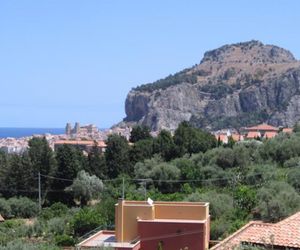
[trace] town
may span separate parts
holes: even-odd
[[[26,0],[22,1],[0,1],[0,78],[1,88],[0,111],[0,250],[300,250],[300,69],[299,0],[273,1],[269,0],[233,1],[163,1],[159,0],[139,1]]]
[[[80,148],[84,151],[88,152],[95,143],[97,143],[100,151],[104,153],[106,145],[105,141],[110,134],[117,134],[125,137],[129,142],[130,134],[132,127],[127,127],[123,128],[117,127],[101,131],[93,124],[82,126],[77,122],[73,129],[70,123],[66,123],[65,134],[57,135],[46,134],[42,135],[36,135],[20,138],[0,138],[0,150],[1,150],[7,153],[23,153],[28,147],[28,141],[33,137],[45,137],[50,147],[54,150],[61,145],[66,144],[76,146]],[[252,127],[244,127],[239,129],[240,133],[235,129],[223,129],[218,131],[210,132],[215,136],[217,140],[225,144],[231,139],[236,142],[245,140],[254,139],[262,140],[263,139],[269,139],[277,136],[280,132],[285,133],[292,133],[292,128],[275,127],[267,124],[260,124]],[[159,132],[151,132],[151,136],[157,136]]]

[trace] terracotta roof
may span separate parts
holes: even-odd
[[[232,134],[231,136],[234,141],[238,141],[242,140],[242,136],[238,134]]]
[[[248,133],[246,137],[250,139],[255,139],[253,138],[261,137],[261,136],[260,132],[256,132],[255,130],[255,132],[252,131],[248,132]]]
[[[54,144],[57,145],[67,144],[70,145],[78,145],[93,146],[95,142],[92,140],[85,140],[87,141],[81,140],[83,141],[79,140],[57,140],[59,141],[55,141]],[[106,145],[104,141],[97,141],[99,147],[106,147]]]
[[[266,132],[264,135],[265,138],[269,138],[269,139],[274,137],[278,135],[278,133],[277,132],[269,131],[270,132]]]
[[[212,248],[210,249],[217,250],[226,250],[232,249],[238,245],[243,242],[248,243],[268,245],[293,248],[300,248],[300,212],[295,214],[280,222],[273,224],[269,223],[257,222],[250,222],[233,234]]]
[[[2,217],[0,213],[0,222],[4,222],[5,221],[3,217]]]
[[[283,128],[282,132],[287,133],[292,133],[293,131],[293,129],[291,128]]]
[[[272,125],[265,124],[261,124],[256,126],[246,128],[246,130],[253,131],[253,130],[257,131],[261,130],[266,131],[276,131],[280,130],[276,127],[270,126]]]
[[[216,135],[216,139],[219,140],[224,143],[228,143],[228,136],[224,134],[218,134],[220,135]]]

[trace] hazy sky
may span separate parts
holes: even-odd
[[[254,39],[270,44],[274,44],[289,49],[299,60],[300,56],[300,13],[300,1],[296,0],[225,0],[214,1],[170,0],[121,0],[117,1],[111,0],[41,0],[0,0],[0,127],[64,127],[66,122],[94,123],[100,127],[108,127],[121,120],[125,115],[124,104],[127,93],[132,87],[158,79],[200,62],[204,52],[222,45]]]

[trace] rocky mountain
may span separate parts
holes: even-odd
[[[272,45],[265,45],[258,41],[251,41],[241,43],[226,45],[214,50],[206,52],[202,60],[199,64],[153,83],[142,85],[131,90],[128,94],[125,105],[126,113],[125,123],[138,123],[147,125],[153,130],[158,130],[164,128],[174,130],[181,121],[187,120],[199,127],[211,129],[246,126],[262,122],[266,122],[278,126],[293,126],[300,118],[300,64],[288,50]]]

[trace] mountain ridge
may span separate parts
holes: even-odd
[[[226,45],[219,48],[205,52],[202,60],[198,64],[150,84],[145,84],[132,89],[128,94],[125,103],[126,117],[124,123],[137,123],[147,125],[153,130],[167,129],[174,130],[182,120],[186,120],[201,128],[216,129],[227,127],[235,127],[254,124],[258,122],[268,122],[273,125],[291,126],[300,119],[300,63],[290,51],[273,45],[265,45],[259,41],[251,41]]]

